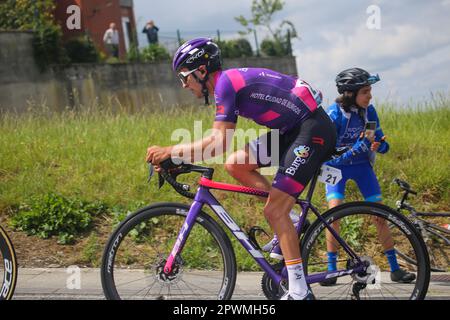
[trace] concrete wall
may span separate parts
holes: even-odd
[[[195,99],[188,90],[182,90],[179,81],[171,70],[170,63],[150,64],[146,63],[126,64],[78,64],[68,67],[54,66],[44,73],[40,72],[33,59],[32,40],[32,33],[16,32],[0,32],[0,112],[10,111],[23,112],[38,107],[46,106],[49,110],[58,111],[66,109],[95,108],[101,106],[113,109],[123,108],[132,112],[144,108],[151,108],[157,106],[167,107],[181,105],[201,104],[203,100]],[[225,61],[225,68],[238,67],[264,67],[289,74],[296,74],[296,65],[294,56],[284,58],[254,58],[230,59]]]

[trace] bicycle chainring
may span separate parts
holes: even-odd
[[[274,282],[267,273],[264,273],[261,282],[262,290],[266,298],[270,300],[278,300],[282,297],[285,292],[287,288],[287,283],[281,285],[277,283],[274,283]],[[280,274],[284,266],[284,262],[281,262],[274,265],[272,265],[272,267],[277,274]],[[284,286],[285,288],[282,287]]]

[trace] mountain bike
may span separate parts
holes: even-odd
[[[408,211],[409,214],[406,215],[420,232],[426,244],[430,259],[431,271],[438,272],[443,272],[450,271],[450,232],[448,224],[446,225],[438,225],[422,218],[430,218],[445,217],[450,218],[450,212],[444,212],[435,213],[431,212],[418,212],[407,202],[409,194],[417,195],[417,192],[411,189],[410,185],[406,182],[397,178],[393,180],[404,192],[401,200],[396,203],[398,212]],[[398,253],[407,263],[416,264],[416,260],[405,251],[398,251]],[[450,224],[450,219],[446,222]]]
[[[213,181],[214,169],[190,164],[175,164],[170,159],[160,163],[159,186],[167,182],[181,195],[193,200],[191,205],[170,202],[153,204],[137,211],[123,220],[109,238],[102,257],[101,278],[104,294],[107,299],[232,299],[237,275],[237,263],[230,236],[234,236],[243,248],[249,253],[264,272],[261,282],[263,292],[268,299],[279,299],[288,288],[286,266],[278,260],[274,263],[261,251],[252,227],[248,234],[238,224],[212,193],[219,191],[234,192],[249,196],[268,197],[268,192],[256,189]],[[425,299],[430,277],[429,259],[425,244],[419,232],[408,219],[391,208],[381,204],[364,202],[345,203],[322,214],[311,202],[317,181],[335,181],[338,174],[325,170],[331,167],[319,168],[310,183],[306,199],[297,199],[296,204],[302,209],[296,229],[299,236],[309,213],[314,213],[316,219],[299,240],[307,282],[317,299]],[[409,250],[417,263],[407,268],[416,275],[415,281],[408,284],[392,283],[386,275],[388,268],[383,252],[383,243],[378,240],[373,222],[374,218],[384,219],[393,225],[391,232],[396,243]],[[329,230],[340,245],[337,271],[327,271],[325,230]],[[196,193],[190,192],[191,186],[177,180],[182,175],[192,173],[201,174]],[[337,278],[336,287],[321,287],[318,283],[329,278]],[[341,229],[339,235],[330,225],[339,220]],[[216,220],[202,209],[207,204],[215,215]],[[239,212],[239,202],[231,208]],[[222,222],[229,232],[229,236],[218,221]]]
[[[0,256],[1,260],[0,267],[0,277],[2,280],[0,290],[0,300],[10,300],[13,296],[16,284],[17,278],[17,264],[16,255],[12,244],[8,236],[2,227],[0,225]]]

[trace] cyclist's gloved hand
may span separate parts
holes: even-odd
[[[383,136],[379,139],[380,143],[380,144],[377,150],[377,152],[383,154],[389,151],[389,145],[386,141],[386,136]]]
[[[382,141],[377,151],[379,153],[384,154],[384,153],[388,152],[389,148],[389,144],[385,141]]]
[[[342,155],[327,162],[328,165],[337,166],[342,165],[346,165],[351,164],[351,161],[353,157],[351,150],[349,150],[343,154]]]
[[[347,165],[352,163],[353,158],[357,155],[361,153],[367,152],[370,150],[371,142],[366,138],[362,138],[355,143],[350,150],[347,151],[339,157],[332,160],[327,163],[329,165]]]
[[[355,155],[368,152],[370,150],[371,142],[366,138],[364,138],[357,141],[348,152],[352,152],[354,156]]]

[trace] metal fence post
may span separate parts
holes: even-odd
[[[221,36],[219,28],[217,31],[217,41],[220,42],[221,40]]]
[[[177,29],[177,33],[178,43],[180,47],[182,45],[182,41],[180,31],[181,30]]]
[[[289,29],[287,31],[287,44],[288,54],[289,56],[293,56],[292,50],[291,39],[291,33]]]
[[[259,47],[257,36],[256,30],[253,30],[254,34],[255,43],[256,49],[256,56],[258,57],[260,56]]]

